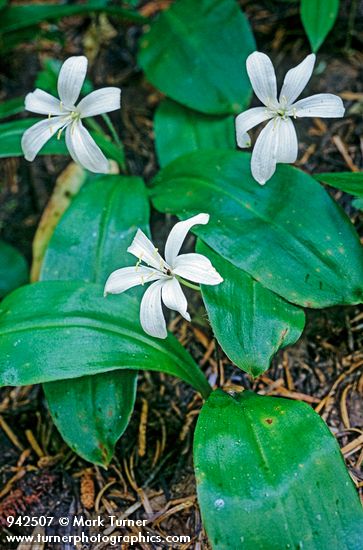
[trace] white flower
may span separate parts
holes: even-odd
[[[296,161],[298,150],[297,135],[291,118],[308,117],[317,117],[338,118],[344,115],[344,107],[341,98],[332,94],[317,94],[295,102],[307,84],[312,74],[315,62],[315,54],[309,55],[298,65],[287,72],[278,101],[276,79],[273,66],[268,56],[259,52],[255,52],[246,59],[247,70],[254,92],[265,106],[252,108],[238,115],[236,119],[236,127],[237,143],[240,148],[250,147],[251,142],[247,132],[259,123],[270,120],[258,137],[253,151],[251,165],[252,175],[258,183],[263,184],[272,177],[276,168],[276,163],[292,163]]]
[[[109,173],[109,162],[82,123],[83,118],[97,115],[120,109],[120,101],[121,89],[114,87],[103,88],[92,92],[75,105],[80,93],[86,75],[88,62],[85,56],[75,56],[67,59],[62,65],[58,79],[58,92],[60,100],[39,88],[25,97],[25,110],[49,116],[46,120],[38,122],[23,133],[21,144],[25,158],[29,161],[33,161],[37,154],[48,140],[55,134],[60,138],[61,132],[65,129],[65,141],[70,154],[74,161],[90,171],[97,173]]]
[[[165,261],[145,234],[139,228],[128,250],[132,254],[138,258],[136,266],[118,269],[111,274],[105,284],[105,294],[118,294],[138,285],[142,285],[154,281],[146,291],[141,301],[140,316],[141,324],[145,332],[152,336],[163,338],[167,337],[166,324],[162,309],[162,302],[168,308],[179,312],[186,320],[190,321],[190,317],[187,311],[187,302],[179,281],[193,288],[198,288],[182,279],[208,285],[216,285],[222,282],[222,278],[212,265],[209,259],[198,253],[179,254],[184,240],[191,227],[197,224],[207,224],[209,220],[209,215],[203,213],[174,225],[168,237],[165,248]],[[147,266],[140,263],[145,262]]]

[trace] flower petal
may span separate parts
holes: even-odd
[[[277,139],[276,162],[279,163],[292,163],[296,161],[298,152],[298,144],[296,132],[294,125],[290,118],[280,120],[277,130],[278,134]]]
[[[135,256],[140,261],[142,261],[160,271],[164,269],[168,268],[165,262],[158,252],[158,250],[150,240],[143,232],[139,228],[131,244],[128,248],[127,251]]]
[[[46,142],[63,126],[67,123],[64,116],[58,116],[60,117],[49,118],[35,124],[25,131],[22,137],[21,142],[22,149],[26,160],[33,161]]]
[[[64,115],[65,113],[64,108],[63,110],[59,100],[48,93],[40,89],[36,89],[35,91],[26,95],[25,100],[25,109],[31,112],[48,115]]]
[[[120,109],[121,103],[121,89],[114,87],[107,87],[92,92],[81,100],[77,107],[77,111],[81,113],[81,118],[97,115]]]
[[[198,253],[191,253],[180,255],[176,258],[173,270],[173,273],[191,281],[203,284],[212,285],[216,285],[222,283],[223,279],[213,266],[208,258]]]
[[[162,299],[166,307],[172,310],[178,311],[186,320],[191,321],[190,315],[187,311],[187,301],[180,284],[175,277],[168,280],[163,284],[162,289]]]
[[[339,118],[344,116],[345,108],[342,100],[339,96],[332,94],[317,94],[298,101],[291,108],[292,112],[292,116],[301,117],[311,117],[334,118]]]
[[[269,111],[264,107],[255,107],[257,108],[252,108],[242,113],[237,116],[235,121],[236,131],[236,136],[238,147],[243,148],[250,147],[251,143],[250,137],[247,132],[254,127],[260,123],[272,118],[273,114],[269,114]]]
[[[164,281],[156,281],[147,289],[141,301],[140,314],[140,320],[142,327],[146,333],[152,336],[163,339],[167,337],[166,324],[162,309],[162,305],[161,294]]]
[[[277,107],[277,91],[276,78],[274,68],[270,59],[267,55],[260,52],[255,52],[250,54],[246,62],[247,71],[253,88],[256,95],[267,107],[272,108]]]
[[[157,280],[163,275],[148,267],[139,265],[141,266],[132,266],[119,269],[111,273],[105,284],[104,291],[104,295],[109,294],[118,294],[138,285],[143,285],[149,282]]]
[[[67,127],[66,136],[66,145],[74,161],[93,173],[109,173],[109,162],[82,123],[79,121],[73,123]]]
[[[201,213],[190,218],[186,220],[176,223],[171,230],[166,242],[165,249],[165,257],[166,261],[169,265],[173,267],[174,262],[181,248],[187,234],[194,225],[206,225],[209,221],[209,214]]]
[[[64,106],[72,110],[79,96],[86,75],[88,62],[86,56],[74,56],[67,59],[63,64],[60,70],[57,86],[60,99]]]
[[[260,133],[256,141],[252,154],[251,167],[252,174],[255,180],[262,185],[269,179],[271,178],[275,171],[277,159],[276,153],[278,144],[278,138],[279,134],[278,129],[280,123],[280,119],[273,119],[268,123]]]
[[[315,54],[310,54],[298,65],[288,71],[285,77],[283,85],[281,90],[279,99],[280,103],[287,105],[291,105],[302,92],[306,86],[312,74],[316,58]]]

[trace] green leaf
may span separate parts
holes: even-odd
[[[19,6],[11,6],[2,11],[0,23],[0,33],[4,33],[36,25],[44,21],[56,20],[65,17],[82,14],[88,15],[93,12],[103,12],[128,21],[138,23],[143,23],[147,20],[135,11],[128,10],[118,7],[108,6],[108,0],[94,0],[86,3],[74,5],[58,5],[36,4],[31,4]]]
[[[0,103],[0,119],[6,118],[24,111],[24,97],[17,97],[12,99],[7,100]]]
[[[126,251],[138,228],[149,234],[149,207],[144,182],[139,177],[112,176],[108,175],[98,177],[84,186],[66,211],[55,230],[46,253],[41,273],[41,280],[80,280],[97,283],[104,285],[109,274],[118,268],[135,264],[135,258]]]
[[[313,52],[316,52],[320,47],[333,26],[337,17],[339,9],[339,0],[301,0],[300,11],[302,22]]]
[[[198,0],[178,0],[162,13],[141,40],[138,61],[150,82],[171,98],[188,107],[209,114],[235,114],[245,109],[250,101],[251,89],[246,70],[246,60],[249,54],[257,48],[248,22],[235,0]]]
[[[74,279],[103,284],[114,269],[134,263],[133,257],[127,253],[127,249],[138,227],[148,234],[149,205],[143,180],[135,177],[101,176],[84,187],[63,216],[55,230],[45,257],[41,274],[41,280],[70,280]],[[108,464],[112,457],[116,443],[126,429],[134,407],[137,379],[137,372],[129,371],[115,371],[74,379],[71,386],[67,380],[44,384],[44,389],[52,416],[65,441],[82,457],[94,463]],[[139,313],[136,307],[134,313],[137,320]]]
[[[363,172],[341,172],[339,173],[325,173],[315,174],[314,178],[331,186],[354,196],[361,198],[363,198]]]
[[[18,287],[28,282],[29,278],[27,264],[23,256],[12,246],[0,240],[0,298],[3,298],[7,294]]]
[[[254,376],[258,376],[269,368],[272,357],[278,350],[296,342],[304,329],[305,317],[303,310],[287,302],[250,277],[247,273],[236,267],[199,241],[196,251],[210,258],[213,265],[224,279],[223,283],[215,286],[201,285],[203,298],[214,333],[226,354],[238,367]]]
[[[116,443],[124,432],[127,426],[134,407],[137,383],[137,373],[125,371],[112,371],[93,376],[89,376],[73,379],[71,384],[68,380],[44,384],[44,390],[52,417],[63,438],[74,451],[88,461],[105,466],[111,461]]]
[[[363,295],[363,250],[353,225],[345,214],[324,189],[310,176],[291,166],[279,165],[275,174],[264,187],[255,182],[250,173],[250,155],[241,152],[210,150],[188,154],[172,162],[159,173],[152,185],[151,194],[155,207],[160,211],[176,214],[183,218],[202,212],[208,212],[211,216],[208,226],[198,227],[195,232],[205,243],[236,266],[246,271],[255,279],[287,300],[303,306],[316,308],[338,304],[355,304],[361,302]]]
[[[191,385],[205,396],[209,394],[210,386],[200,370],[180,343],[171,334],[164,341],[148,336],[142,329],[138,319],[139,303],[125,293],[118,296],[103,297],[103,287],[89,283],[58,281],[47,281],[25,286],[8,295],[0,305],[0,334],[1,340],[0,375],[1,385],[25,385],[77,378],[121,369],[160,371],[180,378]]]
[[[234,397],[217,390],[209,398],[202,408],[195,433],[194,454],[198,494],[204,525],[214,550],[279,550],[288,549],[327,550],[360,550],[363,533],[363,513],[357,494],[346,468],[336,440],[320,417],[307,405],[297,401],[256,395],[251,392],[245,392]]]
[[[0,158],[19,156],[23,156],[23,152],[21,146],[21,139],[25,130],[41,120],[40,118],[28,118],[30,119],[19,120],[6,123],[0,124]],[[103,135],[93,131],[90,131],[91,136],[103,151],[107,157],[116,160],[122,166],[124,166],[124,155],[122,150],[111,142],[106,139]],[[69,155],[63,136],[59,140],[54,136],[48,141],[38,154],[41,155]]]
[[[186,108],[179,104],[171,100],[166,99],[159,106],[155,114],[154,127],[155,133],[156,149],[160,166],[163,167],[173,160],[186,153],[201,149],[221,148],[222,149],[236,149],[234,122],[234,116],[214,116],[208,115]]]

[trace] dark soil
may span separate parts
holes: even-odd
[[[196,500],[191,450],[193,430],[202,402],[192,389],[181,382],[162,374],[140,374],[136,408],[126,433],[118,444],[115,458],[107,471],[89,465],[68,449],[52,424],[41,387],[7,388],[0,390],[0,526],[8,514],[49,515],[72,515],[82,512],[89,516],[123,514],[132,518],[149,518],[147,532],[190,535],[192,542],[182,548],[208,549]],[[171,320],[171,327],[214,383],[227,389],[251,388],[262,393],[302,399],[316,407],[338,439],[357,488],[362,491],[363,442],[352,448],[346,447],[362,433],[363,350],[362,345],[363,312],[358,307],[340,308],[308,313],[308,324],[303,336],[295,346],[279,354],[266,374],[255,380],[234,367],[215,344],[200,302],[192,303],[194,317],[200,318],[200,326],[190,325],[175,316]],[[141,29],[109,19],[115,32],[111,39],[103,38],[98,17],[72,17],[62,21],[59,26],[65,41],[63,47],[47,40],[22,45],[0,62],[0,100],[22,95],[31,90],[42,59],[47,55],[63,59],[70,55],[83,53],[83,41],[94,24],[99,31],[94,46],[95,58],[91,68],[91,76],[96,86],[115,85],[123,88],[123,104],[120,121],[113,117],[125,146],[129,173],[141,175],[148,181],[158,170],[153,147],[152,113],[162,95],[146,83],[136,64],[137,42]],[[321,172],[363,169],[363,47],[363,2],[344,1],[336,26],[319,52],[317,66],[321,74],[312,78],[306,93],[329,92],[341,94],[346,104],[348,116],[340,120],[302,119],[299,123],[299,165],[308,172]],[[31,244],[39,219],[52,191],[56,177],[69,160],[59,157],[40,157],[32,165],[21,159],[5,159],[0,162],[0,236],[14,245],[31,261]],[[253,27],[259,49],[271,55],[281,81],[285,72],[310,52],[299,18],[297,4],[293,2],[267,0],[258,2],[242,0],[242,5]],[[339,192],[332,191],[362,234],[363,215],[352,207],[350,197]],[[146,399],[148,403],[145,456],[140,456],[139,429],[143,404]],[[153,213],[153,229],[167,231],[158,214]],[[83,548],[100,549],[113,547],[97,543]],[[158,548],[154,544],[143,543],[133,548]],[[146,2],[147,7],[157,10],[158,2]],[[349,23],[356,5],[354,30]],[[13,528],[7,532],[24,534],[24,529]],[[57,546],[45,544],[44,550]]]

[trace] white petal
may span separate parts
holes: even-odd
[[[127,251],[132,254],[137,258],[158,270],[162,271],[164,269],[168,267],[163,259],[158,252],[154,245],[149,239],[143,232],[139,228],[131,244],[128,248]]]
[[[92,92],[81,100],[77,107],[77,111],[80,112],[82,118],[85,117],[93,116],[109,112],[120,109],[121,103],[121,89],[114,87],[107,87]]]
[[[176,258],[181,248],[187,234],[194,225],[206,225],[209,221],[209,214],[201,213],[190,218],[186,220],[176,223],[173,227],[167,239],[165,247],[165,258],[167,262],[170,266],[173,266],[175,258]]]
[[[257,108],[252,108],[242,113],[237,116],[235,121],[236,131],[236,136],[238,147],[243,148],[250,147],[251,143],[248,131],[257,125],[271,118],[274,115],[269,113],[265,107],[255,107]]]
[[[66,136],[66,145],[74,161],[76,162],[88,170],[95,173],[109,173],[109,162],[82,123],[79,121],[73,123],[67,127]]]
[[[64,108],[63,110],[59,100],[48,93],[40,89],[36,89],[35,91],[26,95],[25,100],[25,109],[31,112],[48,115],[64,115],[65,113]]]
[[[277,107],[277,89],[275,72],[271,61],[268,56],[260,52],[254,52],[247,57],[246,65],[248,74],[253,88],[256,95],[267,107],[272,108]]]
[[[161,293],[164,282],[162,281],[156,281],[147,289],[141,301],[140,314],[140,320],[142,327],[146,333],[152,336],[163,339],[167,337],[166,325],[162,309]]]
[[[271,178],[275,171],[276,167],[277,158],[276,154],[278,142],[278,127],[280,123],[280,119],[272,119],[261,132],[258,137],[252,153],[251,168],[252,174],[255,180],[262,185],[269,179]]]
[[[22,137],[21,142],[22,149],[26,160],[33,161],[37,154],[48,140],[57,133],[60,128],[66,124],[65,116],[58,116],[60,117],[49,118],[35,124],[25,131]]]
[[[163,275],[148,267],[139,265],[141,266],[132,266],[119,269],[111,273],[106,282],[104,290],[104,294],[118,294],[138,285],[143,285],[149,282],[157,280]]]
[[[298,101],[291,108],[292,116],[305,117],[339,118],[344,116],[345,109],[341,98],[333,94],[317,94]]]
[[[281,91],[279,100],[281,104],[291,105],[302,92],[306,86],[312,74],[316,58],[314,54],[310,54],[298,65],[287,72]]]
[[[60,71],[57,84],[59,97],[61,101],[66,108],[73,109],[78,98],[86,75],[88,62],[86,56],[74,56],[67,59],[63,64]]]
[[[162,299],[166,307],[172,310],[178,311],[186,320],[191,321],[190,316],[187,310],[187,301],[180,284],[175,278],[173,278],[168,280],[163,284],[162,289]]]
[[[195,253],[191,253],[178,256],[175,261],[173,272],[177,275],[194,282],[210,285],[216,285],[222,283],[223,279],[213,266],[208,258],[200,254]]]
[[[292,163],[296,161],[298,152],[298,144],[296,132],[293,123],[290,118],[285,119],[281,120],[277,128],[278,135],[277,138],[276,163]]]

